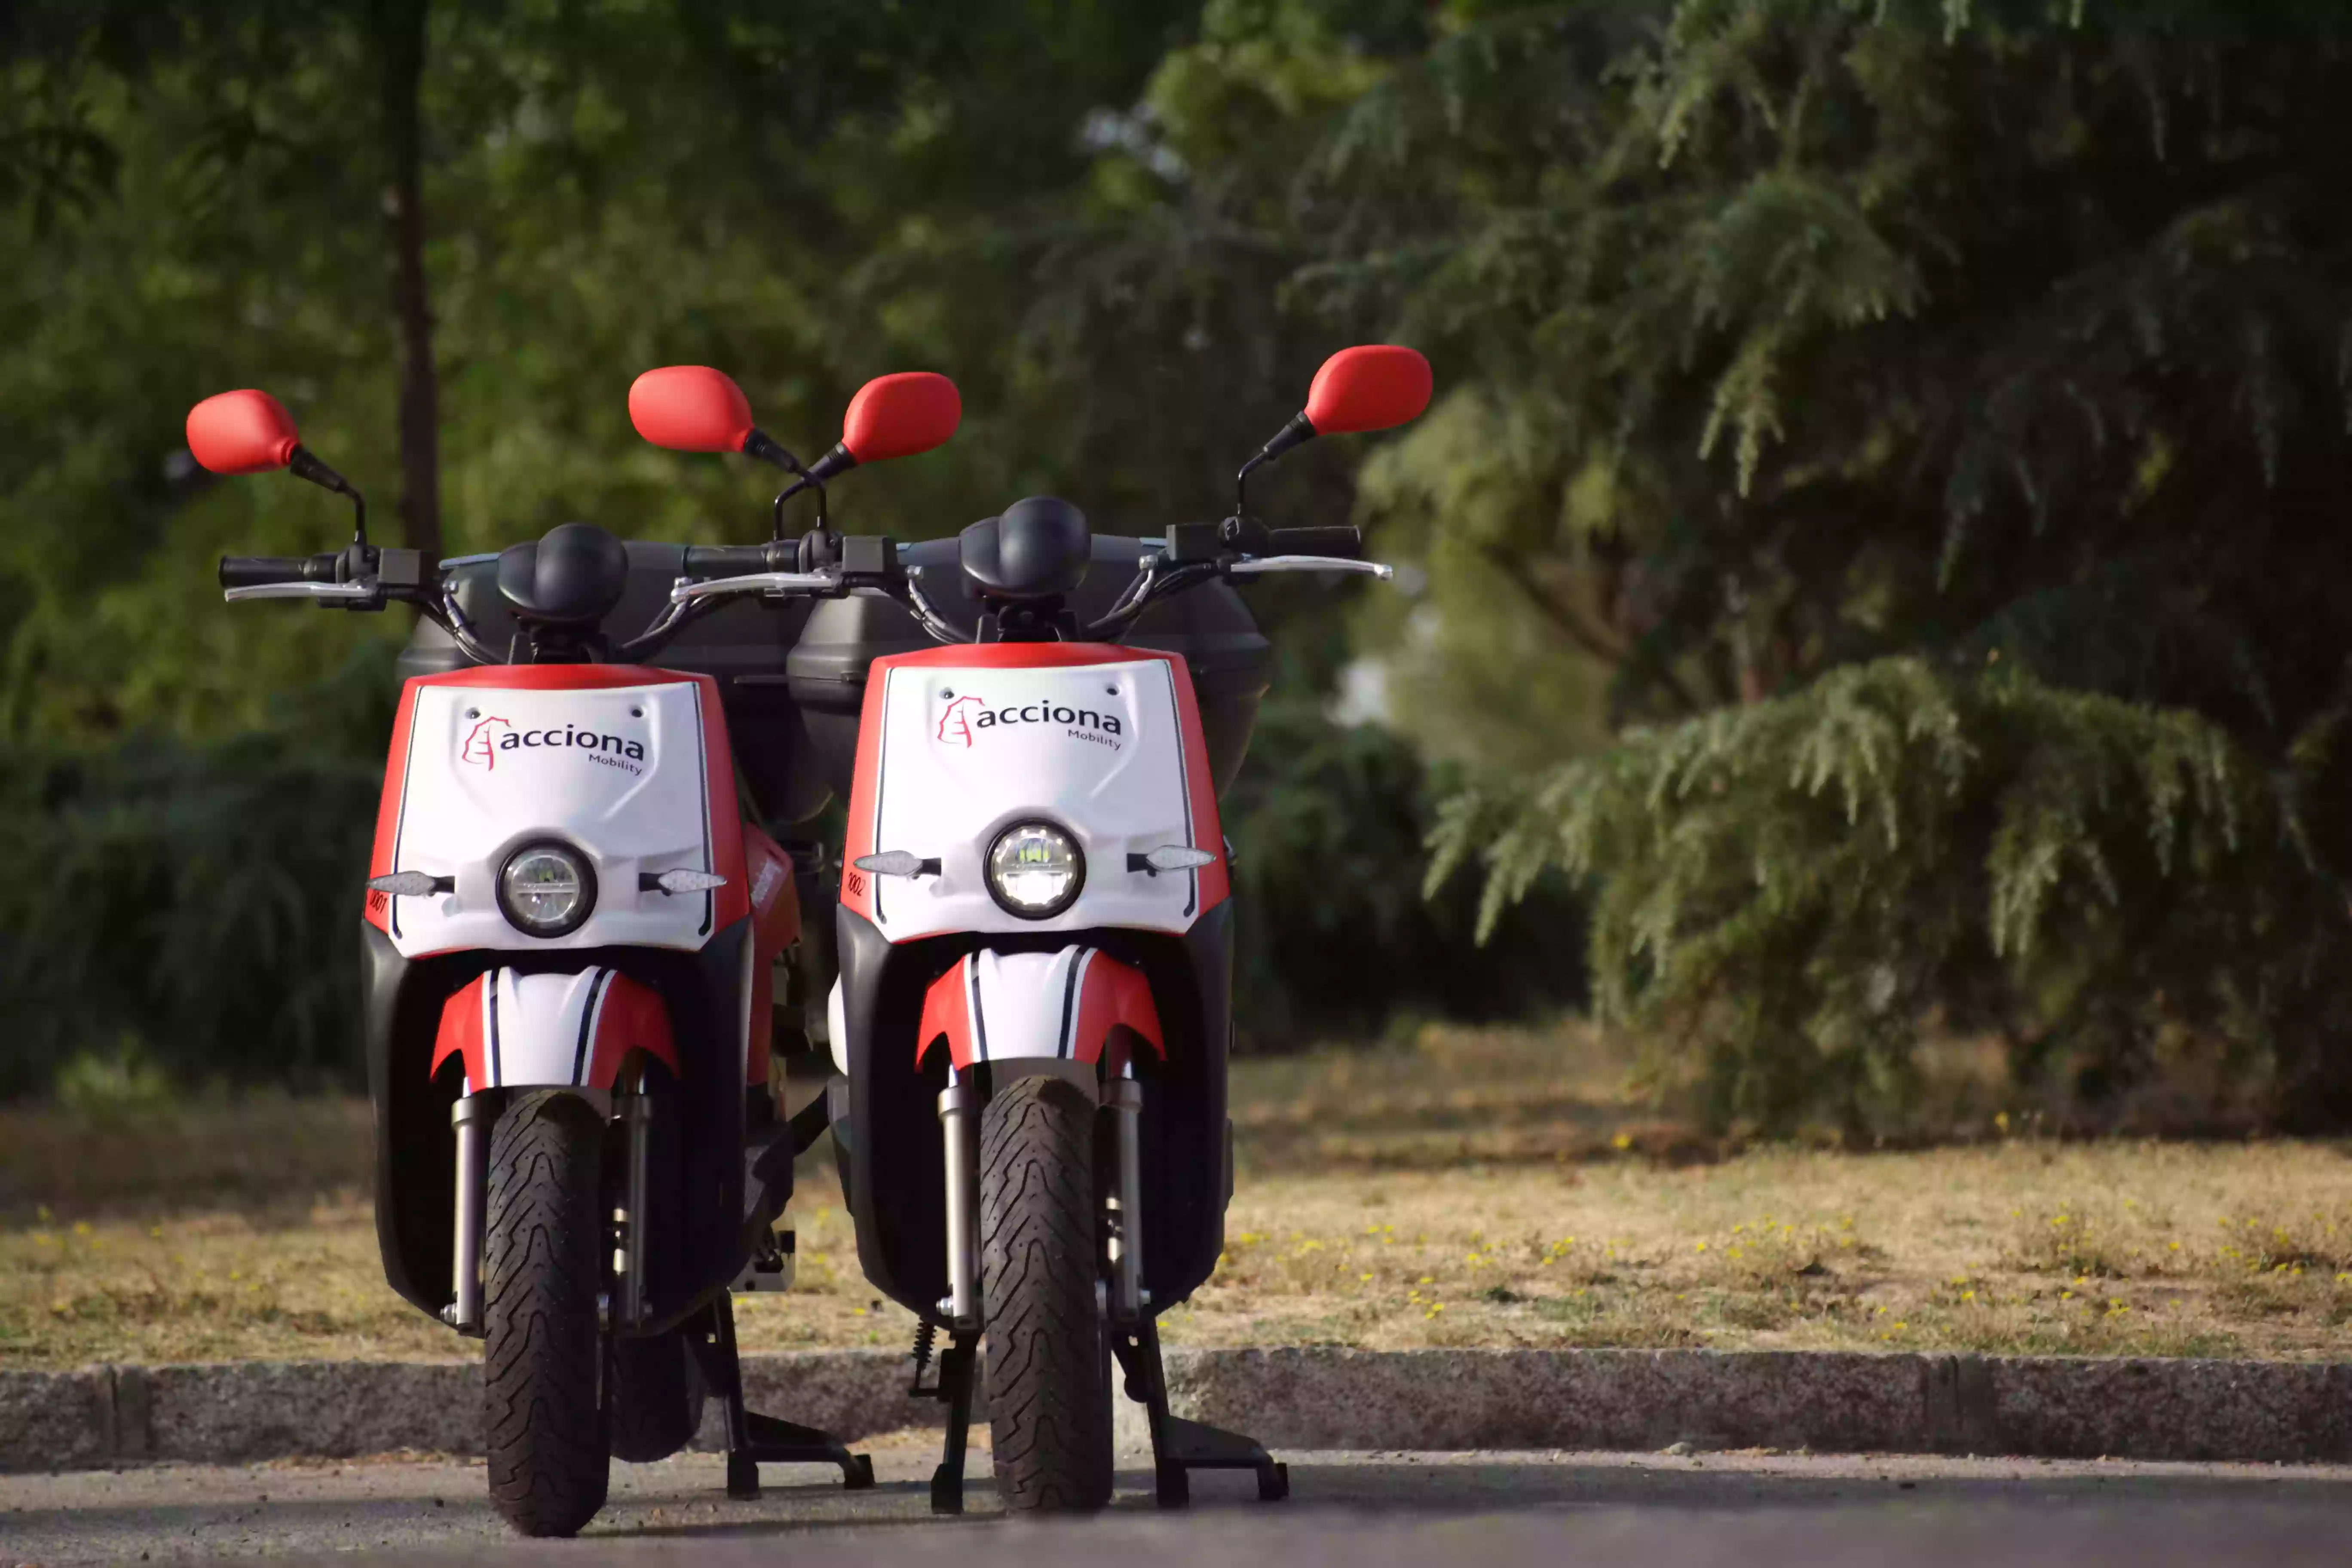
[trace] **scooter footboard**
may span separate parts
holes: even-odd
[[[667,1010],[658,993],[613,968],[591,967],[575,972],[524,973],[509,967],[488,971],[446,998],[427,1077],[455,1055],[463,1060],[467,1094],[492,1088],[572,1087],[609,1090],[614,1087],[621,1066],[631,1051],[645,1051],[677,1072],[677,1058]]]

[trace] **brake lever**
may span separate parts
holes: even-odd
[[[294,598],[342,602],[371,600],[378,595],[381,587],[373,582],[350,583],[289,582],[248,585],[224,589],[224,601],[232,603],[246,600]]]
[[[1227,563],[1222,569],[1227,575],[1251,575],[1291,572],[1334,572],[1369,574],[1383,581],[1392,580],[1395,568],[1384,563],[1339,557],[1296,555],[1243,559]]]
[[[792,573],[775,572],[697,581],[681,578],[673,585],[669,597],[673,605],[684,605],[702,597],[754,592],[780,596],[796,592],[830,593],[840,586],[840,576],[830,573]]]

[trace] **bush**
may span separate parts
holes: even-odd
[[[0,1059],[0,1098],[49,1089],[69,1062],[78,1086],[104,1060],[146,1064],[179,1081],[271,1081],[303,1089],[360,1082],[362,1044],[357,1014],[360,900],[396,688],[388,647],[372,646],[340,672],[284,700],[260,731],[204,744],[150,731],[79,753],[17,749],[1,770],[0,857],[16,870],[0,887],[0,1004],[11,1021],[11,1048]]]
[[[1433,840],[1433,887],[1474,858],[1486,868],[1481,919],[1489,923],[1551,868],[1582,879],[1593,891],[1589,957],[1599,1010],[1652,1033],[1653,1070],[1697,1077],[1714,1122],[1784,1131],[1815,1117],[1864,1135],[1896,1126],[1916,1086],[1917,1043],[1929,1032],[1993,1032],[2006,1039],[2021,1085],[2058,1077],[2094,1103],[2133,1084],[2171,1040],[2193,1037],[2265,1089],[2270,1120],[2288,1125],[2338,1121],[2352,1106],[2352,1062],[2339,1041],[2352,1014],[2352,931],[2342,889],[2304,826],[2331,786],[2333,721],[2317,724],[2274,773],[2202,717],[2053,689],[2016,675],[1956,675],[1914,658],[1837,668],[1799,694],[1648,731],[1525,786],[1465,793],[1448,802]]]
[[[1452,773],[1427,767],[1403,739],[1378,726],[1337,724],[1317,700],[1276,699],[1265,708],[1243,773],[1221,809],[1235,849],[1237,1026],[1244,1048],[1286,1049],[1325,1039],[1377,1035],[1416,1014],[1473,1022],[1519,1016],[1583,1002],[1582,917],[1562,878],[1537,879],[1525,908],[1483,945],[1478,940],[1476,894],[1466,886],[1421,897],[1423,845],[1437,820],[1439,803],[1457,786]]]

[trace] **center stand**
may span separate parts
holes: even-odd
[[[1124,1390],[1129,1397],[1145,1405],[1154,1453],[1157,1501],[1161,1508],[1181,1508],[1190,1503],[1189,1472],[1197,1469],[1244,1469],[1255,1471],[1260,1501],[1283,1500],[1289,1493],[1286,1466],[1274,1459],[1262,1445],[1246,1436],[1173,1415],[1169,1408],[1161,1354],[1154,1319],[1145,1315],[1131,1324],[1113,1326],[1111,1345],[1124,1373]]]
[[[1109,1328],[1111,1348],[1123,1372],[1123,1393],[1146,1407],[1154,1454],[1156,1499],[1161,1508],[1181,1508],[1190,1504],[1189,1472],[1197,1469],[1243,1469],[1255,1471],[1261,1501],[1283,1500],[1289,1495],[1286,1466],[1274,1459],[1262,1445],[1245,1436],[1173,1415],[1170,1411],[1156,1324],[1148,1315],[1133,1324]],[[978,1334],[954,1331],[950,1348],[940,1354],[938,1384],[927,1388],[920,1382],[934,1327],[927,1322],[917,1344],[915,1395],[937,1398],[949,1405],[942,1462],[936,1468],[930,1488],[932,1512],[953,1515],[963,1513],[963,1489]]]
[[[759,1466],[763,1463],[830,1463],[843,1469],[845,1489],[863,1489],[874,1486],[874,1472],[869,1455],[851,1453],[844,1442],[825,1431],[746,1410],[730,1296],[721,1292],[706,1310],[709,1319],[688,1337],[708,1386],[724,1401],[727,1425],[727,1493],[731,1499],[749,1500],[760,1496]]]

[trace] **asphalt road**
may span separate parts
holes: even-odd
[[[2135,1568],[2248,1563],[2273,1568],[2352,1562],[2352,1468],[1740,1455],[1291,1454],[1292,1500],[1262,1506],[1245,1476],[1195,1476],[1193,1510],[1163,1514],[1150,1504],[1147,1470],[1124,1468],[1115,1508],[1092,1521],[1034,1524],[998,1517],[980,1453],[968,1517],[935,1521],[923,1486],[934,1454],[928,1439],[875,1444],[878,1487],[847,1495],[810,1469],[773,1470],[759,1501],[729,1502],[713,1456],[615,1468],[612,1502],[578,1542],[516,1541],[488,1509],[478,1463],[401,1459],[207,1468],[168,1466],[106,1473],[0,1476],[0,1567],[254,1554],[310,1558],[354,1552],[370,1561],[750,1564],[827,1568],[900,1563],[1031,1568],[1276,1563],[1284,1568],[1386,1568],[1387,1564],[1481,1563],[1635,1568],[1985,1564]]]

